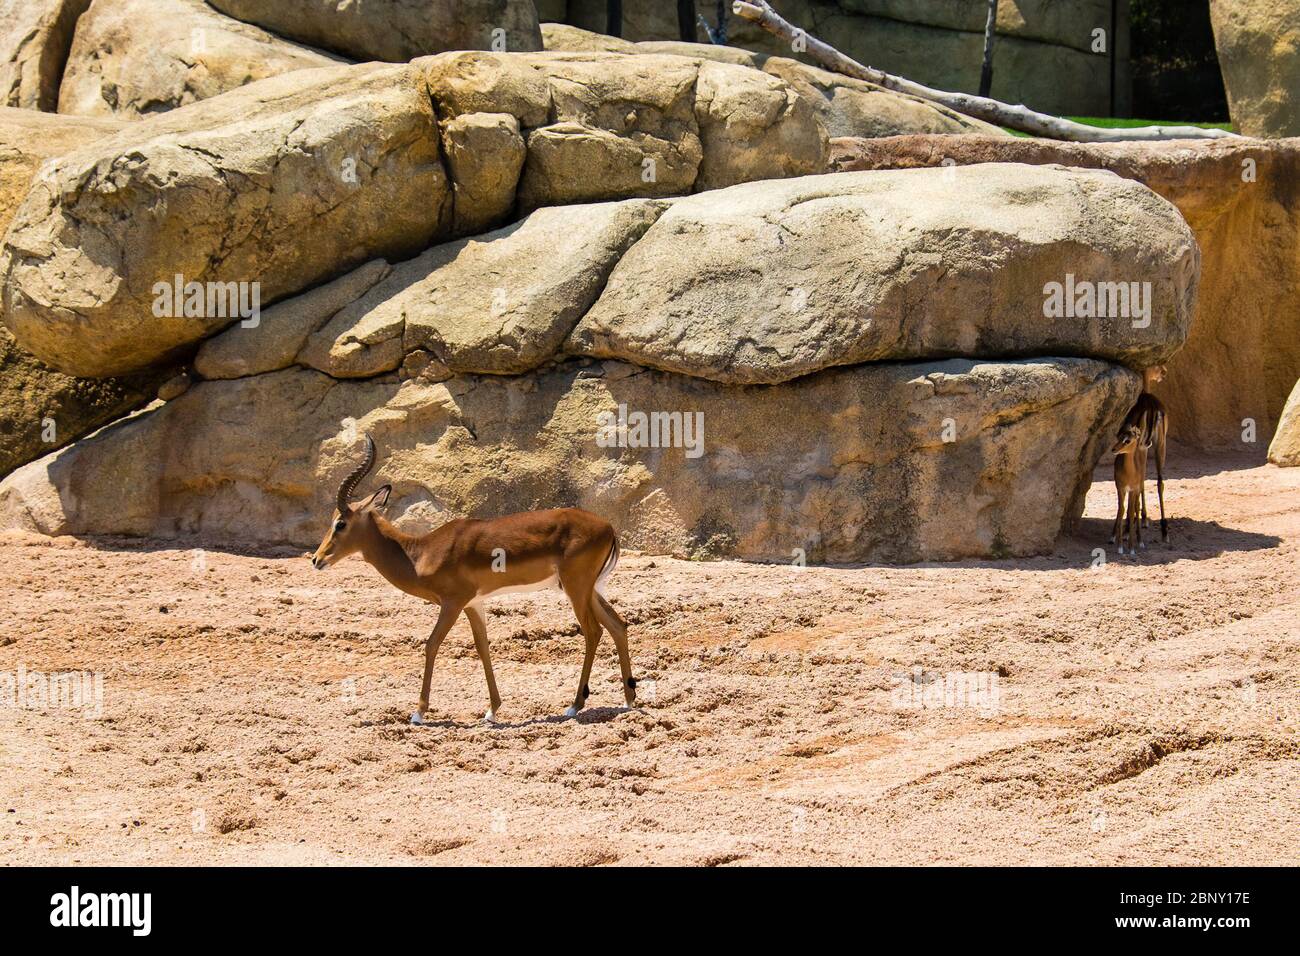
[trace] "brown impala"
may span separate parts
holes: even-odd
[[[494,720],[500,701],[490,659],[482,600],[490,595],[559,586],[571,603],[585,640],[585,656],[574,699],[564,716],[575,716],[589,695],[588,681],[603,626],[610,631],[616,644],[627,706],[634,706],[636,682],[631,672],[626,625],[603,595],[604,582],[616,567],[620,550],[614,528],[605,520],[574,507],[520,513],[489,520],[457,519],[421,536],[403,533],[379,513],[392,489],[388,484],[361,501],[350,503],[352,492],[374,465],[376,455],[374,441],[366,435],[366,454],[362,463],[340,484],[331,525],[311,563],[321,570],[356,552],[396,588],[439,605],[440,612],[425,649],[425,666],[418,707],[410,720],[421,724],[428,708],[432,672],[438,648],[461,612],[467,617],[490,692],[486,720]]]

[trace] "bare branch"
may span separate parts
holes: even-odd
[[[964,114],[993,124],[1052,139],[1085,142],[1134,141],[1232,137],[1237,135],[1221,129],[1189,126],[1152,126],[1121,129],[1098,128],[1031,110],[1022,105],[1010,105],[990,98],[935,90],[914,82],[859,63],[823,41],[809,35],[782,18],[765,0],[736,0],[732,7],[733,13],[758,25],[788,42],[796,52],[805,51],[825,68],[901,93],[920,97]]]

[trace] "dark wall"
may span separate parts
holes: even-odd
[[[1133,116],[1149,119],[1222,122],[1228,121],[1228,109],[1210,21],[1208,0],[1130,0],[1130,31]]]

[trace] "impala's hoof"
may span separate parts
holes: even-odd
[[[490,709],[485,712],[483,719],[487,722],[490,723],[495,723],[496,721],[495,711],[492,709]]]
[[[571,718],[576,717],[578,713],[578,709],[574,706],[570,706],[564,711],[563,716],[567,718]]]
[[[413,725],[421,725],[424,723],[422,715],[418,712],[413,712],[410,718],[410,723]]]

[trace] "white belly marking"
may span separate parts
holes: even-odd
[[[479,591],[473,602],[477,603],[486,597],[515,593],[522,593],[560,587],[558,573],[554,573],[549,577],[531,584],[511,585],[498,588],[488,588]]]

